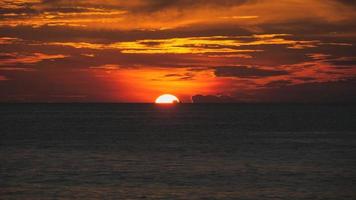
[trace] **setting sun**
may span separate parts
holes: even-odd
[[[165,94],[160,96],[155,100],[155,103],[162,104],[167,104],[178,103],[180,102],[178,98],[176,96],[169,94]]]

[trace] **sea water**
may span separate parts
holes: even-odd
[[[166,105],[144,104],[0,104],[0,199],[169,199],[344,199],[356,199],[356,105],[252,104],[186,104]]]

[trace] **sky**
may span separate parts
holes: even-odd
[[[174,94],[183,102],[306,102],[356,102],[356,1],[351,0],[157,0],[5,0],[0,0],[0,102],[153,102],[159,95],[167,93]]]

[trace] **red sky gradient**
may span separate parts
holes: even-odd
[[[159,94],[170,93],[179,97],[182,102],[239,102],[356,102],[356,3],[352,0],[161,0],[76,0],[0,0],[0,102],[153,102]]]

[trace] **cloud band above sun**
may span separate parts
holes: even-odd
[[[195,99],[199,100],[263,102],[270,101],[306,102],[313,101],[324,102],[355,101],[356,53],[356,2],[345,0],[312,0],[307,2],[300,0],[218,0],[178,0],[174,1],[158,0],[107,0],[103,1],[85,0],[72,1],[66,0],[0,0],[0,101],[61,101],[150,102],[154,98],[167,92],[177,95],[183,102],[191,102]]]

